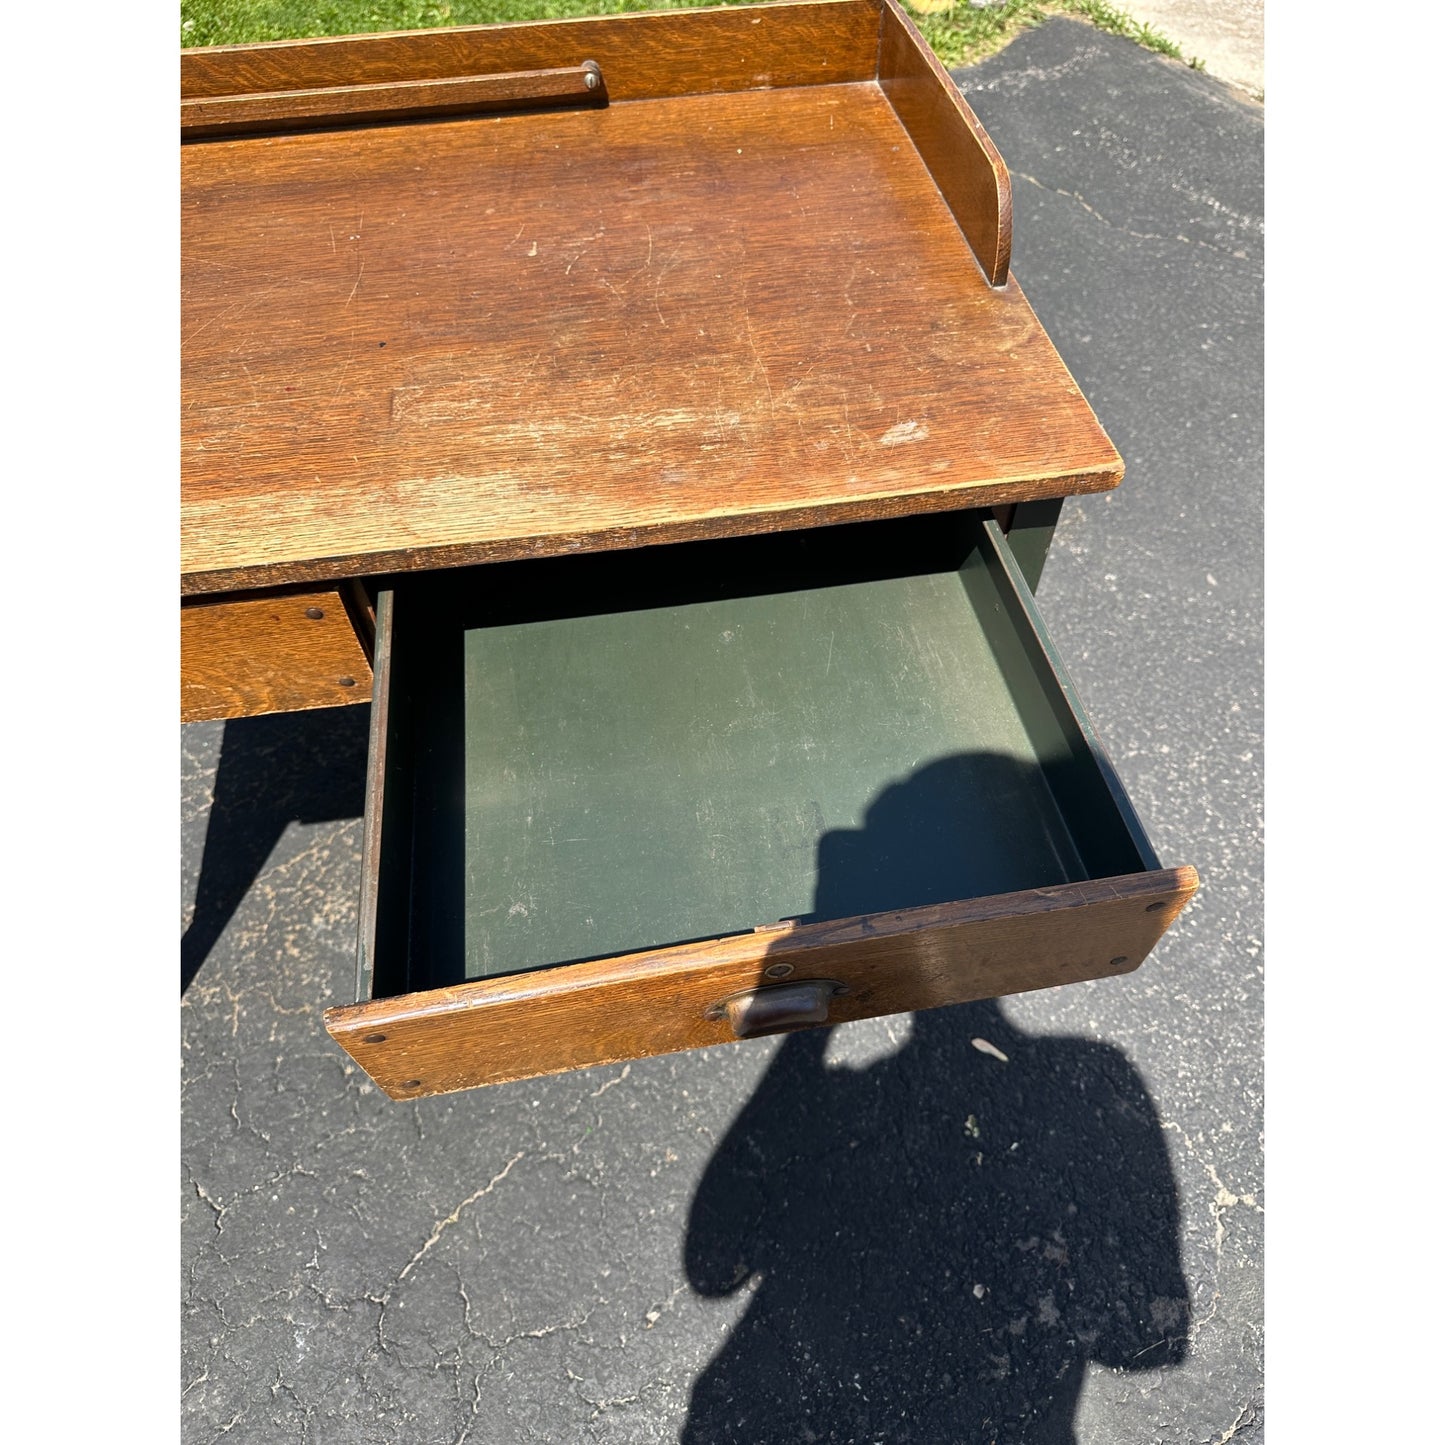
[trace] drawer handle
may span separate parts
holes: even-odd
[[[182,140],[226,134],[354,124],[441,115],[507,110],[529,106],[585,101],[604,104],[607,98],[602,73],[596,61],[586,60],[577,65],[517,72],[196,97],[181,100]]]
[[[708,1008],[705,1016],[715,1019],[726,1017],[737,1038],[748,1038],[802,1025],[824,1023],[828,1020],[829,1002],[832,996],[845,991],[844,986],[833,980],[809,980],[800,982],[761,988],[734,995]]]

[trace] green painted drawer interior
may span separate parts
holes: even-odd
[[[1078,711],[995,528],[968,514],[480,569],[396,592],[393,683],[374,993],[402,992],[742,931],[787,918],[824,920],[1127,873],[1155,865],[1146,840]]]

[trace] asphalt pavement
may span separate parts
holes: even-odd
[[[183,1439],[202,1442],[849,1441],[1209,1442],[1262,1439],[1262,112],[1219,81],[1075,22],[1054,19],[959,79],[1014,175],[1016,275],[1128,465],[1120,490],[1066,502],[1039,605],[1164,864],[1197,866],[1201,892],[1138,973],[1087,985],[405,1103],[381,1096],[323,1032],[321,1010],[352,995],[367,708],[183,727],[182,1017]]]

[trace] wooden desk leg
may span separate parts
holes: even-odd
[[[1037,592],[1043,568],[1063,504],[1062,497],[1040,501],[1020,503],[1015,506],[1006,532],[1007,540],[1031,591]]]

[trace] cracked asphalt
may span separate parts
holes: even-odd
[[[1129,466],[1118,492],[1067,502],[1039,595],[1052,632],[1164,862],[1198,867],[1201,893],[1141,971],[1119,980],[402,1104],[384,1098],[327,1038],[319,1015],[353,983],[366,708],[182,728],[183,968],[195,975],[182,1000],[183,1437],[187,1442],[862,1441],[1196,1442],[1262,1439],[1262,113],[1219,82],[1074,22],[1054,19],[959,79],[1015,176],[1015,273]]]

